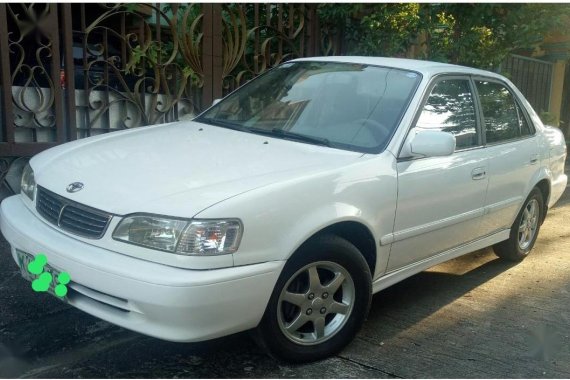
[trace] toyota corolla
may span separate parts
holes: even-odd
[[[312,361],[334,354],[351,341],[366,317],[372,294],[443,261],[489,246],[504,260],[522,261],[532,249],[545,216],[566,188],[564,137],[558,129],[545,126],[514,84],[498,74],[454,65],[401,59],[350,57],[298,59],[284,63],[244,85],[190,121],[133,129],[79,140],[44,151],[31,159],[24,171],[20,193],[1,203],[1,231],[12,246],[12,254],[28,281],[36,278],[28,269],[39,253],[45,256],[45,270],[54,277],[47,290],[80,310],[129,329],[170,341],[194,342],[251,329],[270,354],[289,361]],[[66,273],[67,291],[54,291],[60,273]]]

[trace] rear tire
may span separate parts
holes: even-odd
[[[512,226],[509,239],[494,245],[493,250],[497,256],[508,261],[519,262],[526,258],[532,249],[536,241],[544,215],[544,200],[540,189],[534,188],[526,200]]]
[[[303,245],[286,264],[277,282],[261,322],[255,332],[256,341],[272,356],[285,361],[298,363],[309,362],[325,358],[338,352],[352,340],[364,321],[369,309],[372,292],[370,270],[364,258],[358,249],[346,240],[334,235],[323,235],[312,239]]]

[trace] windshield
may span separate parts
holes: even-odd
[[[272,136],[356,151],[376,153],[384,149],[398,124],[421,78],[418,73],[399,69],[349,63],[323,62],[296,62],[283,64],[245,85],[198,117],[197,121],[219,126]]]

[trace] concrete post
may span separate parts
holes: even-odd
[[[556,60],[553,65],[552,74],[551,88],[550,95],[550,104],[549,111],[552,115],[556,117],[556,126],[559,126],[559,123],[561,114],[563,94],[564,80],[566,65],[566,61],[562,60]]]

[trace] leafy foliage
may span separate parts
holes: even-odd
[[[159,41],[153,41],[149,44],[136,44],[130,50],[130,56],[125,68],[126,74],[133,74],[142,69],[143,71],[147,68],[154,70],[165,70],[167,65],[174,65],[180,68],[184,84],[190,79],[193,84],[199,83],[200,79],[197,73],[188,65],[180,51],[180,48],[176,46],[171,38]],[[190,6],[181,4],[174,9],[170,4],[157,4],[161,14],[158,21],[170,20],[170,24],[165,29],[171,28],[170,33],[175,32],[180,36],[191,27],[191,23],[199,17],[200,13],[200,6]],[[131,3],[127,3],[123,5],[124,9],[127,13],[136,13],[138,5]],[[186,10],[188,10],[188,14],[184,17]],[[176,22],[172,23],[175,17]]]
[[[417,4],[411,3],[371,4],[347,4],[323,4],[319,6],[319,16],[323,23],[336,29],[344,35],[345,54],[412,57],[486,68],[496,67],[512,50],[522,48],[532,48],[544,38],[550,31],[562,28],[570,13],[570,4],[521,4],[480,3],[470,4],[465,3]]]

